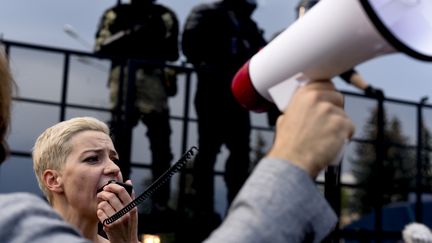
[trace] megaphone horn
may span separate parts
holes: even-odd
[[[290,82],[294,79],[300,80],[329,79],[353,67],[358,64],[378,56],[399,51],[421,60],[432,61],[432,16],[432,1],[412,0],[321,0],[301,18],[295,22],[255,55],[241,68],[233,79],[232,88],[233,94],[242,105],[251,110],[258,111],[264,111],[269,107],[269,103],[277,103],[281,110],[285,104],[279,104],[274,96],[268,91],[283,82]],[[290,95],[281,91],[286,96]]]

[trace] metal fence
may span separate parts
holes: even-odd
[[[432,226],[432,218],[428,218],[431,191],[428,179],[429,158],[430,152],[428,132],[430,130],[432,106],[427,104],[425,99],[417,103],[394,99],[377,99],[350,92],[344,92],[346,99],[345,109],[356,125],[357,129],[356,134],[346,149],[344,158],[340,166],[331,167],[317,178],[317,184],[340,217],[340,223],[331,240],[336,241],[343,240],[347,242],[395,242],[400,239],[403,226],[410,222],[417,221]],[[2,41],[1,45],[8,55],[18,88],[18,92],[14,98],[12,129],[9,141],[12,151],[10,167],[0,169],[2,181],[0,191],[29,191],[35,193],[40,193],[32,172],[31,148],[37,136],[47,127],[55,123],[75,116],[90,115],[109,122],[113,111],[110,107],[107,80],[111,62],[109,58],[83,52],[34,45],[9,41]],[[374,147],[375,173],[384,175],[387,167],[381,166],[388,160],[386,151],[390,147],[411,154],[410,161],[415,173],[411,175],[413,182],[405,193],[408,197],[390,202],[382,198],[384,195],[378,179],[373,196],[372,209],[368,212],[355,212],[349,204],[356,200],[354,191],[365,186],[353,177],[353,168],[360,155],[357,148],[363,144],[368,144]],[[170,100],[173,154],[176,159],[191,146],[195,145],[197,137],[196,120],[192,99],[196,84],[195,70],[186,64],[168,65],[178,71],[178,94]],[[146,128],[139,124],[131,132],[131,148],[125,148],[130,152],[129,157],[132,181],[137,182],[136,190],[139,194],[148,183],[150,176],[150,150],[144,134]],[[257,162],[270,146],[273,138],[273,128],[268,125],[266,116],[262,114],[252,114],[252,160]],[[223,149],[217,161],[215,174],[216,186],[216,207],[222,215],[226,209],[223,175],[223,163],[227,152]],[[403,143],[388,144],[385,126],[397,119],[403,139]],[[183,178],[177,176],[172,181],[174,204],[178,203],[185,187]],[[371,137],[366,127],[372,122],[376,126],[375,136]],[[27,182],[23,179],[15,186],[17,173],[21,173],[22,178],[28,178]]]

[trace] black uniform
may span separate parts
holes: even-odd
[[[193,63],[197,70],[198,78],[198,84],[195,99],[195,106],[198,117],[199,145],[200,152],[197,157],[194,169],[194,183],[202,209],[212,211],[214,190],[213,171],[216,159],[222,145],[226,146],[230,153],[225,166],[225,180],[228,191],[228,202],[231,202],[248,176],[250,160],[249,156],[250,150],[250,122],[249,111],[242,107],[234,98],[231,91],[231,83],[234,75],[243,64],[265,44],[262,33],[250,16],[256,6],[247,4],[244,0],[226,0],[220,2],[199,5],[192,10],[186,21],[182,41],[183,51],[189,62]]]

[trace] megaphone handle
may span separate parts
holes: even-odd
[[[281,112],[283,112],[291,100],[292,97],[298,88],[305,85],[311,81],[304,79],[304,76],[300,73],[284,81],[279,83],[268,90],[271,97],[272,97],[273,101]],[[330,165],[337,165],[341,162],[344,155],[345,149],[350,141],[347,139],[341,149],[338,153],[335,158]]]
[[[311,81],[307,80],[301,80],[302,74],[300,73],[292,77],[271,87],[270,87],[268,91],[273,101],[280,111],[283,112],[288,105],[290,103],[291,99],[298,88],[305,85]]]

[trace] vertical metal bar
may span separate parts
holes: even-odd
[[[340,178],[341,166],[340,164],[336,166],[330,166],[326,169],[325,174],[325,182],[324,187],[325,185],[324,193],[325,197],[335,212],[338,217],[340,217],[341,209],[340,201],[341,197],[340,189]],[[333,232],[326,238],[325,243],[334,243],[339,242],[339,226],[336,226]]]
[[[183,106],[182,131],[182,141],[180,154],[182,154],[186,151],[187,147],[188,137],[188,131],[190,120],[190,116],[189,112],[191,92],[191,72],[193,72],[189,69],[185,71],[186,76],[185,79],[184,102]],[[177,208],[182,209],[186,203],[186,174],[191,172],[186,170],[180,174],[179,189],[179,195],[177,204]],[[190,167],[186,164],[186,168]]]
[[[341,211],[341,204],[340,206],[341,198],[340,175],[341,171],[341,167],[342,159],[337,166],[329,166],[326,170],[324,176],[325,176],[324,191],[324,195],[326,199],[335,212],[338,217],[340,217]],[[339,242],[339,228],[340,227],[336,226],[335,230],[326,238],[325,243]]]
[[[422,110],[423,106],[427,99],[427,97],[423,97],[420,102],[417,106],[417,138],[416,161],[416,187],[415,191],[416,193],[415,214],[416,222],[422,223],[423,219],[422,214],[423,210],[423,206],[421,197],[423,189],[422,180],[423,176],[422,173],[422,169],[424,161],[423,152],[423,128],[424,130],[423,121],[423,114]]]
[[[136,60],[129,59],[127,65],[127,81],[124,100],[125,104],[124,115],[124,119],[121,119],[121,131],[122,135],[120,135],[123,139],[121,140],[122,144],[122,152],[123,162],[122,166],[125,178],[129,178],[131,170],[131,161],[132,139],[132,133],[133,129],[132,120],[133,115],[135,106],[135,96],[136,88],[135,84],[136,80],[137,62]]]
[[[65,120],[66,106],[67,97],[68,87],[68,80],[70,61],[70,53],[66,52],[65,54],[63,72],[63,78],[61,90],[61,95],[60,110],[60,114],[59,121],[63,121]]]
[[[135,79],[128,74],[133,71],[131,71],[126,59],[120,58],[111,59],[112,64],[111,71],[112,73],[113,69],[119,68],[118,80],[110,80],[111,83],[117,81],[117,90],[115,102],[115,105],[111,111],[111,120],[112,138],[120,158],[120,163],[118,164],[124,179],[129,178],[131,166],[130,156],[131,152],[131,129],[127,120],[126,110],[130,110],[128,100],[129,96],[128,95],[131,90],[129,90],[130,83],[130,79],[134,80]]]
[[[376,145],[376,156],[377,170],[376,172],[378,175],[382,173],[383,169],[383,165],[385,158],[385,130],[384,103],[384,99],[380,98],[378,99],[377,122],[377,135],[376,142],[375,147]],[[376,191],[374,196],[376,200],[375,205],[375,238],[377,243],[383,242],[382,241],[382,188],[381,183],[377,183]]]
[[[180,154],[182,154],[187,150],[188,146],[187,147],[188,138],[189,118],[190,114],[189,113],[191,94],[191,71],[189,70],[186,72],[185,83],[184,100],[182,126],[182,145],[181,149]]]
[[[8,43],[1,42],[5,45],[5,53],[7,58],[9,59],[10,48],[10,44]]]
[[[117,126],[117,130],[118,134],[120,132],[120,128],[119,127],[124,117],[124,113],[125,93],[125,82],[125,76],[126,60],[122,59],[119,64],[120,72],[119,70],[119,75],[117,95],[116,104],[114,112],[114,116],[115,126]]]

